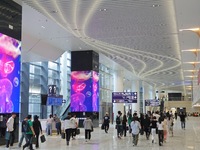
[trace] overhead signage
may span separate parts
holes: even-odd
[[[154,99],[147,99],[149,100],[145,100],[145,106],[151,106],[155,107],[160,106],[160,100]]]
[[[137,103],[137,92],[113,92],[112,95],[112,102],[115,103]]]

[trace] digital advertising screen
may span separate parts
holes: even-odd
[[[98,112],[99,110],[99,73],[94,71],[72,71],[71,74],[71,103],[70,108],[71,106],[71,112]]]
[[[112,102],[115,103],[137,103],[137,92],[113,92],[112,95]]]
[[[160,100],[152,99],[147,99],[149,100],[145,100],[145,106],[149,106],[156,107],[160,106]]]
[[[19,113],[19,107],[20,89],[20,71],[21,51],[21,42],[4,34],[0,33],[0,113],[13,113],[11,112]]]

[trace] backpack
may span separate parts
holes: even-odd
[[[117,116],[116,119],[116,124],[120,124],[121,123],[120,119],[120,116]]]
[[[30,132],[31,130],[30,126],[28,121],[24,121],[23,126],[24,132]]]

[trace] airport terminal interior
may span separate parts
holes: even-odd
[[[45,150],[50,149],[89,149],[93,150],[110,149],[128,149],[132,148],[140,150],[150,149],[154,150],[161,149],[166,150],[170,149],[179,150],[185,149],[198,150],[200,145],[199,129],[200,105],[200,30],[200,0],[88,0],[0,0],[0,149],[4,149],[6,141],[6,122],[13,112],[16,114],[15,123],[15,144],[9,149],[19,149],[18,144],[21,133],[21,125],[23,120],[27,115],[38,116],[47,142],[40,143],[39,149]],[[132,134],[127,133],[126,137],[118,138],[116,128],[116,117],[119,111],[126,115],[137,113],[139,118],[142,114],[147,114],[158,111],[164,114],[168,112],[173,116],[173,126],[174,136],[168,131],[166,143],[159,147],[157,134],[155,141],[147,140],[145,135],[139,135],[138,145],[134,147]],[[81,133],[67,145],[65,140],[56,134],[55,123],[53,123],[53,136],[46,135],[47,119],[50,114],[56,114],[61,120],[62,124],[69,113],[76,115]],[[91,140],[86,142],[83,123],[88,115],[92,119],[94,128]],[[106,114],[110,117],[110,127],[107,133],[100,129]],[[174,119],[175,114],[186,113],[186,128],[182,130],[180,118]]]

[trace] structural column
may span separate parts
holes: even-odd
[[[140,108],[140,104],[139,101],[140,97],[139,92],[139,82],[140,81],[137,80],[133,81],[132,86],[132,90],[131,88],[132,92],[137,92],[138,96],[137,94],[138,98],[137,96],[138,100],[137,98],[137,103],[133,103],[132,106],[132,113],[137,112],[139,112]]]
[[[118,70],[120,71],[116,71],[114,75],[114,92],[123,92],[124,90],[124,79],[123,81],[124,77],[124,74],[122,70]],[[113,109],[114,121],[116,117],[118,111],[121,111],[123,114],[124,110],[124,104],[122,103],[113,103]]]

